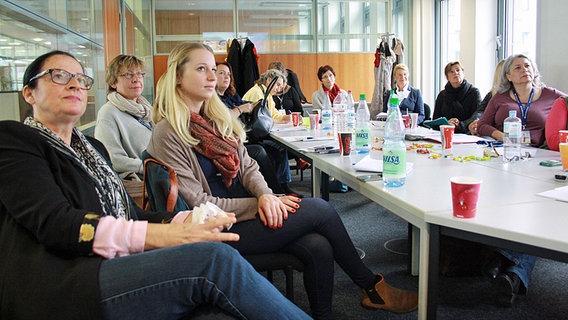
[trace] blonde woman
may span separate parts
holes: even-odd
[[[148,149],[151,155],[174,168],[178,175],[180,194],[191,207],[209,201],[216,204],[222,209],[236,214],[237,222],[230,230],[240,235],[240,241],[229,244],[244,254],[280,251],[286,251],[297,256],[304,264],[304,284],[307,291],[313,317],[317,319],[332,319],[332,300],[334,265],[335,261],[361,289],[361,302],[364,307],[401,313],[415,310],[417,306],[417,293],[393,288],[386,283],[382,275],[374,273],[363,264],[337,212],[324,200],[311,198],[301,199],[290,196],[275,196],[267,186],[255,162],[249,156],[242,142],[245,135],[242,126],[233,116],[215,92],[216,77],[215,72],[216,66],[213,51],[206,45],[194,43],[183,43],[174,48],[170,54],[167,71],[159,81],[154,113],[156,125]]]
[[[396,84],[393,91],[394,93],[393,97],[397,97],[399,100],[399,108],[403,114],[414,113],[418,113],[418,124],[421,124],[424,120],[425,115],[424,110],[424,105],[420,90],[411,86],[410,86],[408,78],[409,74],[409,68],[404,64],[398,64],[393,68],[393,73]],[[383,101],[385,101],[383,108],[383,112],[387,112],[388,108],[388,102],[391,96],[391,92],[388,91]]]

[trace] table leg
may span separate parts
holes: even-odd
[[[439,284],[439,261],[440,239],[440,227],[436,225],[428,224],[429,228],[429,242],[427,245],[429,248],[429,254],[426,269],[428,273],[425,278],[427,278],[427,282],[426,286],[427,292],[427,304],[426,308],[427,314],[427,319],[436,319],[437,315],[437,308]]]

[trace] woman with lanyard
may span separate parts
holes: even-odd
[[[519,54],[508,57],[504,63],[497,92],[491,100],[478,124],[478,132],[480,136],[489,136],[503,142],[503,120],[508,117],[509,110],[517,110],[517,116],[522,120],[523,141],[533,146],[538,147],[542,146],[545,141],[544,129],[545,123],[554,101],[565,93],[544,85],[541,81],[537,65],[524,55]]]
[[[142,96],[145,75],[143,62],[135,56],[127,55],[119,55],[111,61],[106,71],[106,82],[108,86],[108,102],[102,106],[98,113],[95,131],[95,137],[103,143],[108,150],[112,161],[113,167],[121,177],[129,180],[141,178],[143,173],[143,162],[139,156],[146,148],[151,137],[152,123],[151,103]]]
[[[541,146],[545,139],[544,134],[545,122],[552,105],[555,99],[565,94],[553,88],[545,87],[541,81],[537,66],[527,57],[521,54],[517,54],[506,59],[504,63],[497,92],[490,101],[483,115],[478,124],[478,131],[481,136],[490,136],[498,140],[503,141],[503,121],[508,115],[509,110],[515,110],[522,121],[524,139],[534,146]],[[531,273],[537,257],[515,251],[498,248],[493,256],[485,266],[483,270],[492,280],[492,284],[497,304],[511,307],[518,294],[526,294],[531,277]]]

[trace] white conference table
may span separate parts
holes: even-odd
[[[337,146],[337,140],[316,140],[318,135],[308,131],[287,131],[285,126],[270,135],[289,150],[305,158],[312,163],[313,195],[319,196],[321,176],[331,175],[415,226],[413,235],[412,274],[419,274],[419,319],[436,318],[439,237],[441,233],[455,233],[462,238],[477,235],[486,236],[492,240],[483,242],[495,245],[507,241],[531,247],[530,252],[543,256],[558,258],[546,250],[568,254],[568,233],[562,234],[560,229],[555,233],[547,231],[562,224],[561,214],[568,209],[568,204],[540,197],[536,194],[565,184],[553,181],[553,174],[559,169],[539,166],[538,162],[552,158],[559,158],[558,153],[544,150],[537,150],[534,158],[513,164],[503,164],[501,158],[494,158],[488,161],[475,160],[464,162],[455,161],[452,157],[432,159],[427,155],[418,153],[413,150],[407,152],[407,161],[413,163],[413,170],[408,174],[405,186],[398,188],[386,188],[381,181],[363,182],[355,177],[366,173],[356,171],[352,165],[365,156],[354,153],[344,158],[338,154],[323,154],[301,151],[316,145],[326,145]],[[482,179],[478,208],[478,216],[473,219],[458,219],[452,217],[451,195],[449,178],[458,175],[474,176]],[[472,144],[454,146],[454,155],[481,155],[484,147]],[[537,220],[534,215],[541,210],[550,211],[548,219]],[[297,141],[300,135],[317,137],[311,140]],[[440,144],[434,144],[433,150],[439,152]],[[514,215],[518,210],[525,214]],[[510,242],[503,245],[510,246]]]

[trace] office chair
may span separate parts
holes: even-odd
[[[431,120],[431,109],[429,105],[425,103],[424,104],[424,113],[425,115],[424,120]]]
[[[174,170],[170,167],[151,157],[145,150],[142,155],[144,162],[144,170],[143,179],[145,187],[143,191],[143,208],[155,211],[163,211],[174,212],[191,209],[178,192],[178,185],[177,176]],[[268,281],[273,282],[273,271],[280,270],[284,272],[286,280],[286,295],[289,300],[294,301],[294,290],[293,271],[296,270],[302,272],[304,268],[303,263],[295,256],[289,253],[283,252],[271,252],[273,253],[255,254],[246,254],[242,256],[259,272],[266,272]]]

